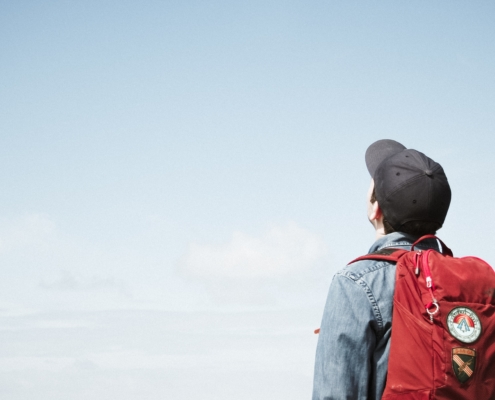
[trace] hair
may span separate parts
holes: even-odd
[[[439,222],[425,221],[410,221],[401,225],[400,231],[414,236],[421,236],[429,234],[435,235],[436,233],[442,226]],[[383,222],[385,234],[388,234],[396,231],[389,222],[385,218],[385,214],[384,217]],[[370,200],[372,204],[377,201],[376,196],[375,188],[373,188],[372,194]]]

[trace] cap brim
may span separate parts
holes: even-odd
[[[386,159],[406,149],[406,147],[399,143],[393,140],[387,139],[383,139],[375,142],[370,145],[367,150],[365,156],[366,165],[371,177],[374,177],[374,174],[378,166]]]

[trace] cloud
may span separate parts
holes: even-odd
[[[26,214],[13,218],[0,218],[0,258],[3,267],[0,274],[0,315],[21,314],[49,309],[99,309],[120,308],[134,303],[134,281],[122,272],[131,270],[131,261],[126,265],[127,258],[117,249],[108,247],[104,243],[83,239],[74,233],[63,229],[49,216],[42,214]]]
[[[13,251],[20,249],[27,249],[41,251],[45,251],[56,233],[56,227],[54,222],[49,219],[46,215],[40,214],[28,214],[14,221],[2,221],[2,229],[0,232],[0,253],[4,254]]]
[[[282,226],[272,226],[259,237],[253,237],[241,232],[235,232],[228,243],[218,245],[198,244],[194,243],[190,245],[187,253],[181,263],[181,269],[187,276],[199,278],[230,278],[239,279],[279,277],[290,275],[312,267],[326,252],[325,246],[322,239],[317,235],[292,222]]]
[[[131,293],[126,284],[123,280],[109,277],[106,278],[94,275],[89,277],[85,277],[74,274],[66,270],[60,271],[59,276],[54,279],[49,280],[47,279],[42,279],[40,283],[40,287],[51,290],[68,291],[78,291],[89,292],[98,291],[115,290],[121,294],[132,297]]]
[[[145,311],[53,312],[30,316],[1,318],[1,325],[7,330],[2,337],[4,350],[0,359],[0,385],[3,397],[10,400],[31,399],[113,399],[128,400],[140,398],[151,399],[179,399],[202,398],[219,400],[232,399],[300,399],[311,390],[311,380],[317,336],[311,333],[321,317],[318,309],[277,312],[183,312]],[[251,382],[261,382],[261,388]],[[237,396],[240,387],[242,394]]]

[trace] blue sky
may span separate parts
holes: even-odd
[[[197,1],[15,2],[0,1],[0,178],[4,188],[0,193],[0,337],[3,343],[1,397],[15,400],[37,394],[38,398],[173,398],[178,400],[198,396],[221,400],[241,390],[247,398],[301,398],[310,392],[315,340],[310,331],[318,326],[328,285],[334,272],[368,249],[375,235],[365,216],[365,195],[370,181],[363,160],[368,144],[389,137],[427,154],[445,167],[454,196],[446,224],[439,234],[457,255],[476,254],[495,264],[493,191],[495,104],[494,6],[491,2],[303,1],[201,2]],[[208,368],[208,378],[195,379],[198,364]],[[227,373],[229,385],[202,388],[209,382],[223,382]],[[291,384],[282,397],[276,388],[289,379]],[[200,343],[214,350],[207,357]],[[124,327],[142,325],[142,333]],[[140,368],[120,362],[133,359]],[[279,322],[280,332],[266,320]],[[81,385],[83,371],[90,385]],[[220,366],[237,364],[237,369]]]

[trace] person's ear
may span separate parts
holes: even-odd
[[[372,209],[370,217],[369,216],[370,221],[379,220],[380,220],[383,214],[381,209],[378,203],[378,201],[375,201],[372,205]]]

